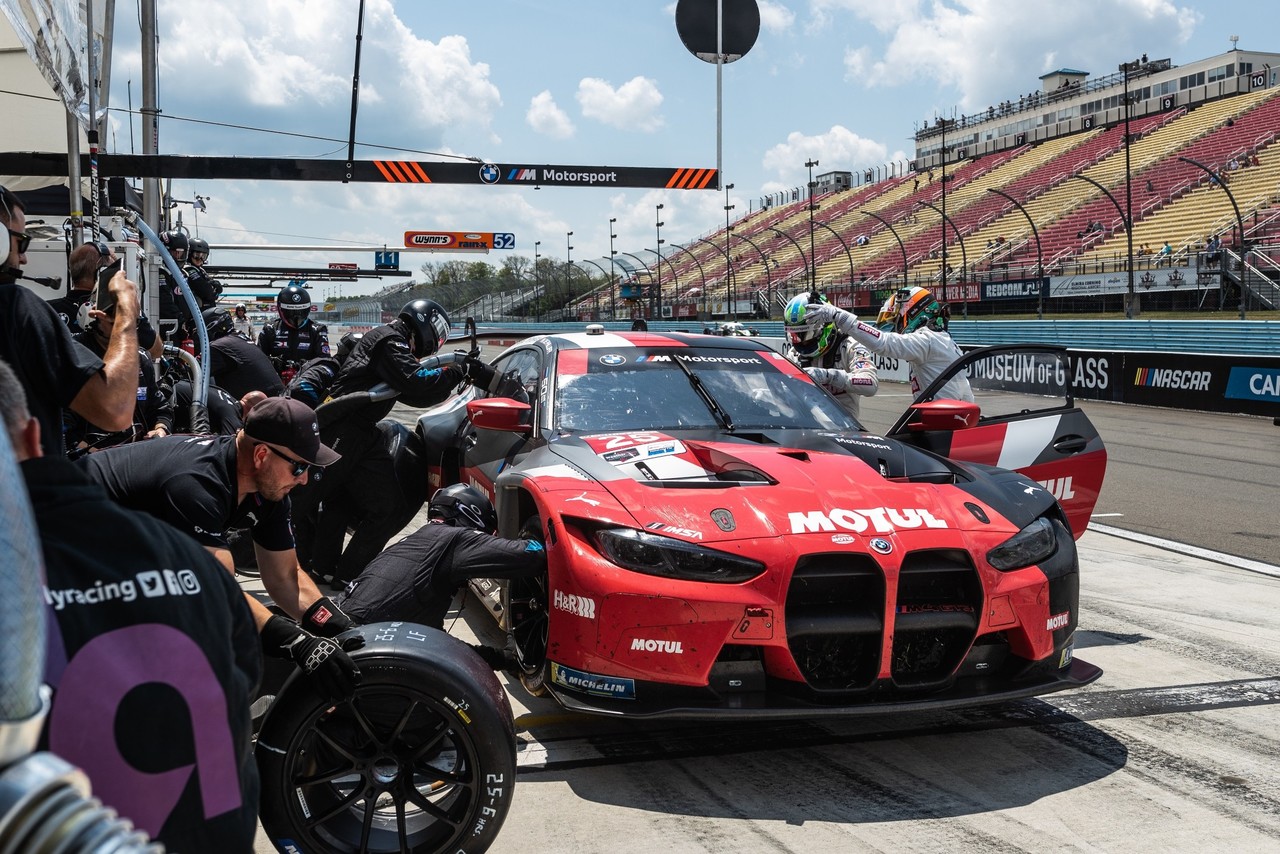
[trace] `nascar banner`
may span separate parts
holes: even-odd
[[[1280,411],[1280,356],[1186,354],[1163,352],[1114,352],[1070,349],[1071,364],[1067,371],[1031,358],[1003,355],[996,359],[977,362],[970,366],[969,379],[975,390],[994,390],[1033,394],[1056,393],[1069,380],[1074,398],[1192,410],[1272,416]]]

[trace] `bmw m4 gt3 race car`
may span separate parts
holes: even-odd
[[[1079,594],[1078,538],[1098,497],[1107,459],[1103,442],[1071,397],[1072,360],[1063,348],[1028,344],[973,351],[953,367],[968,371],[979,404],[931,398],[951,374],[924,390],[884,436],[867,431],[794,364],[757,339],[651,332],[607,333],[596,327],[587,332],[536,336],[511,345],[494,362],[503,379],[495,395],[471,389],[421,417],[418,427],[432,456],[430,487],[468,481],[490,495],[499,513],[501,534],[542,537],[549,555],[546,578],[476,585],[518,646],[526,689],[551,693],[565,708],[598,714],[695,718],[839,715],[977,704],[1043,694],[1090,683],[1102,671],[1072,656]]]

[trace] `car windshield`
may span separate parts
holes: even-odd
[[[610,432],[636,430],[720,429],[720,423],[675,359],[697,375],[709,395],[731,416],[735,431],[792,428],[835,430],[862,430],[853,417],[778,354],[766,351],[701,348],[622,348],[617,351],[602,349],[560,351],[555,388],[554,429],[564,432]]]

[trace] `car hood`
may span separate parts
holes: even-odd
[[[785,445],[779,443],[780,435],[733,436],[717,432],[600,434],[562,437],[551,444],[551,450],[573,468],[602,485],[642,528],[699,542],[758,538],[813,531],[873,535],[913,528],[954,528],[974,518],[960,506],[967,496],[949,485],[956,472],[946,463],[902,443],[871,434],[787,430]]]

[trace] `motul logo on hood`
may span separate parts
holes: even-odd
[[[947,522],[938,519],[925,509],[898,509],[881,507],[855,510],[837,509],[826,511],[794,512],[789,514],[792,533],[827,532],[845,530],[861,533],[871,530],[880,533],[890,533],[897,529],[932,528],[948,528]]]

